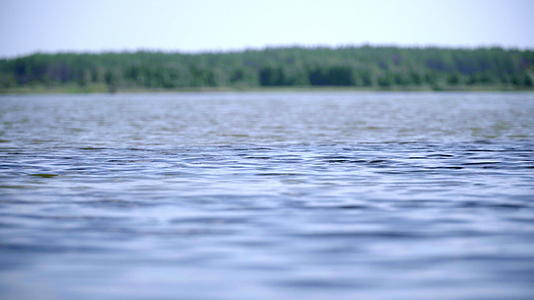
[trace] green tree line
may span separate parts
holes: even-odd
[[[34,54],[27,56],[0,60],[0,88],[7,90],[21,87],[104,86],[110,91],[130,88],[167,89],[205,87],[233,87],[237,88],[276,87],[342,86],[380,89],[425,87],[434,89],[476,86],[494,86],[502,88],[532,89],[534,76],[534,51],[496,48],[457,49],[447,48],[408,48],[363,46],[334,48],[323,47],[309,48],[299,47],[271,48],[233,52],[215,52],[192,54],[143,51],[133,52],[89,54],[85,53]]]

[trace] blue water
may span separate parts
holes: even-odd
[[[0,96],[0,299],[533,299],[534,294],[534,93],[385,93],[313,92],[307,93],[221,93]]]

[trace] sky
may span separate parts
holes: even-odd
[[[63,52],[67,51],[86,52],[152,50],[190,52],[223,51],[282,46],[339,46],[368,44],[377,45],[465,47],[496,46],[534,49],[534,1],[526,0],[264,0],[96,0],[0,0],[0,57],[13,57],[38,52]]]

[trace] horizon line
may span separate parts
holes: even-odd
[[[375,48],[423,49],[437,49],[460,50],[495,49],[525,51],[534,51],[534,47],[507,46],[495,44],[467,45],[450,45],[428,44],[414,44],[410,45],[406,44],[382,43],[368,43],[364,42],[359,44],[341,44],[337,45],[321,44],[278,44],[259,46],[246,46],[238,48],[204,49],[192,50],[170,49],[154,48],[146,47],[117,49],[83,50],[78,49],[52,50],[35,50],[24,54],[6,55],[0,55],[0,59],[5,60],[16,59],[41,54],[47,55],[68,54],[92,54],[96,55],[103,54],[121,54],[147,52],[148,53],[180,54],[189,55],[215,54],[236,53],[251,51],[262,51],[280,49],[330,49],[334,50],[348,48],[362,48],[366,47]]]

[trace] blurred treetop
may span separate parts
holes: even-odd
[[[202,87],[224,87],[247,88],[280,86],[297,87],[320,86],[341,86],[380,89],[423,87],[434,89],[476,86],[497,86],[503,88],[533,89],[534,75],[534,51],[494,48],[461,49],[439,48],[411,48],[362,46],[334,48],[321,47],[313,48],[292,47],[232,52],[191,54],[143,51],[134,52],[93,54],[81,53],[37,54],[11,59],[0,59],[0,88],[7,90],[19,87],[57,87],[74,85],[84,87],[95,85],[104,86],[110,91],[124,88],[165,89]]]

